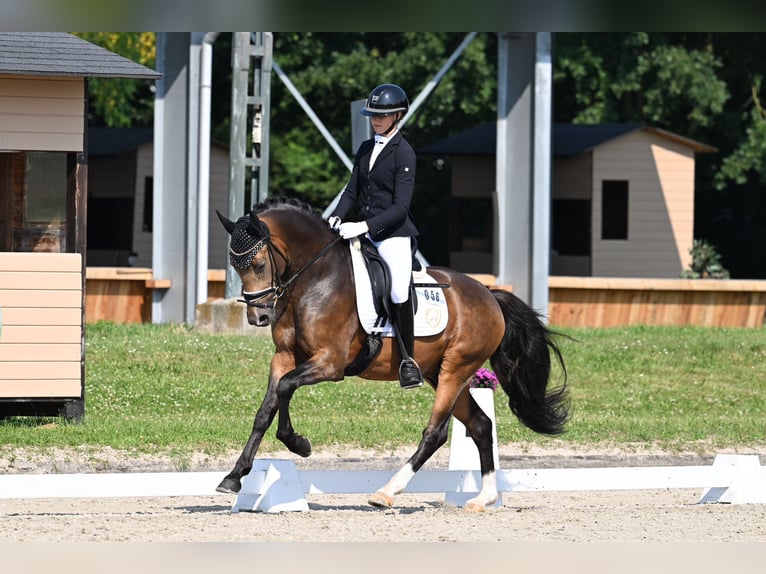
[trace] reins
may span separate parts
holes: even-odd
[[[272,269],[272,286],[262,290],[254,292],[247,292],[243,291],[243,299],[237,300],[251,306],[267,309],[273,309],[279,300],[285,293],[288,287],[293,283],[312,265],[326,254],[333,246],[342,239],[339,235],[316,254],[291,277],[286,281],[282,282],[281,278],[277,273],[273,251],[275,250],[286,263],[289,264],[287,257],[267,238],[266,242]],[[267,303],[259,303],[258,301],[272,294],[274,294],[273,299]]]

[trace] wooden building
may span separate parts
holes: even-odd
[[[715,152],[714,148],[661,129],[637,125],[591,125],[555,124],[552,135],[553,156],[551,202],[551,275],[650,278],[678,278],[691,261],[690,251],[693,242],[695,154]],[[495,163],[496,123],[477,126],[424,148],[418,152],[449,157],[452,168],[450,266],[465,273],[493,273],[493,197],[495,189]]]
[[[157,79],[159,73],[67,33],[4,33],[0,33],[0,416],[46,414],[78,418],[84,414],[86,240],[88,79],[94,77]]]
[[[152,267],[153,232],[154,128],[122,128],[90,127],[88,135],[88,267],[136,267],[148,269]],[[228,235],[218,220],[215,211],[226,213],[228,209],[229,159],[228,146],[212,140],[210,148],[210,166],[208,232],[208,262],[211,269],[223,269],[227,264]]]

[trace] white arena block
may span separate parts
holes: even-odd
[[[704,491],[699,503],[725,503],[732,504],[755,503],[766,503],[766,469],[761,466],[758,455],[718,454],[714,460],[713,467],[723,471],[731,472],[731,477],[725,486],[712,486]]]
[[[242,479],[242,486],[232,508],[232,512],[247,511],[274,513],[290,511],[308,511],[308,504],[305,498],[303,485],[294,462],[286,460],[255,459],[250,473]]]

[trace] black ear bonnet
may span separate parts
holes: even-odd
[[[256,216],[251,215],[242,217],[236,222],[235,227],[231,234],[229,254],[231,265],[238,269],[246,269],[251,265],[254,258],[269,240],[270,234],[268,227]]]

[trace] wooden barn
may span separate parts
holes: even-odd
[[[555,124],[553,136],[550,275],[651,278],[678,278],[691,261],[690,250],[693,244],[695,153],[714,153],[714,148],[661,129],[637,125],[591,125]],[[421,149],[419,153],[448,156],[451,163],[451,181],[450,267],[469,273],[493,273],[493,198],[495,187],[496,123],[475,127]]]
[[[60,415],[79,419],[84,414],[86,237],[86,208],[88,192],[87,138],[88,80],[93,77],[158,79],[159,73],[67,33],[4,33],[0,34],[0,416],[21,415]]]
[[[152,265],[152,249],[154,154],[153,128],[124,128],[90,127],[88,135],[88,267],[136,267],[150,269]],[[208,263],[210,268],[223,269],[227,264],[228,235],[214,214],[216,209],[226,214],[228,207],[229,165],[228,146],[212,140],[210,147],[210,205],[208,221],[209,231]]]

